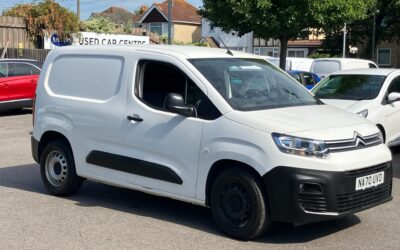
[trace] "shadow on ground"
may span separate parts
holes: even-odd
[[[207,208],[156,196],[149,195],[139,192],[110,186],[90,181],[86,181],[79,192],[76,195],[64,198],[75,201],[77,206],[88,207],[102,207],[128,213],[144,216],[175,223],[207,232],[215,235],[224,236],[212,219],[211,211]],[[290,243],[301,243],[311,241],[337,232],[353,226],[361,222],[357,216],[349,216],[339,220],[330,221],[306,225],[294,228],[291,224],[275,223],[269,233],[256,240],[260,242],[273,243],[277,244]],[[41,181],[38,164],[35,164],[17,166],[0,168],[0,186],[48,195]]]
[[[393,176],[396,178],[400,178],[400,146],[396,146],[398,147],[391,148],[393,160],[392,162],[393,170]]]
[[[13,116],[19,115],[32,114],[32,109],[25,108],[27,109],[22,109],[6,111],[1,111],[0,109],[0,117]]]

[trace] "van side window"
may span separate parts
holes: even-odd
[[[196,109],[198,118],[209,120],[213,120],[217,118],[221,115],[217,108],[216,108],[208,98],[189,77],[175,66],[165,63],[145,60],[139,62],[139,78],[136,85],[135,92],[136,96],[140,98],[145,103],[153,108],[164,111],[164,104],[166,96],[170,93],[176,93],[182,95],[186,104],[192,104]]]
[[[396,76],[398,77],[394,78],[390,84],[390,85],[388,89],[388,94],[393,93],[391,92],[395,92],[400,93],[400,76]]]

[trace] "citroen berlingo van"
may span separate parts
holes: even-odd
[[[304,87],[275,66],[255,55],[208,48],[146,45],[138,47],[110,47],[102,46],[61,48],[53,50],[46,59],[36,92],[32,146],[33,157],[40,165],[42,179],[49,192],[58,196],[70,195],[78,191],[84,180],[88,179],[210,207],[216,222],[227,235],[246,240],[260,236],[275,220],[300,224],[341,217],[373,207],[391,200],[392,180],[391,153],[383,142],[381,133],[375,125],[360,117],[323,104]]]

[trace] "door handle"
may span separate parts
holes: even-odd
[[[33,80],[32,78],[31,83],[36,83],[36,80]]]
[[[127,118],[129,121],[133,121],[142,122],[143,120],[138,114],[135,114],[127,116]]]

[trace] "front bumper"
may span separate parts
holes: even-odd
[[[311,170],[288,167],[276,167],[262,177],[267,190],[271,220],[275,221],[291,222],[298,225],[317,221],[333,219],[364,210],[392,200],[392,167],[390,162],[369,167],[355,170],[340,172]],[[355,191],[356,182],[356,178],[384,171],[384,183],[374,187],[359,191]]]

